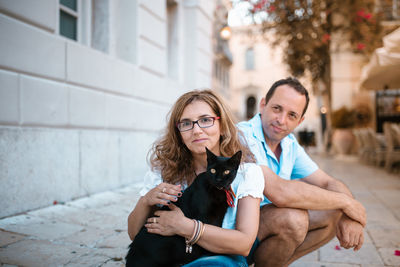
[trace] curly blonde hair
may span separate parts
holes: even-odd
[[[255,162],[254,156],[246,145],[241,133],[235,125],[230,111],[217,94],[207,88],[206,90],[193,90],[182,95],[176,102],[169,113],[169,117],[167,126],[163,135],[153,144],[152,148],[149,152],[150,156],[150,164],[153,171],[159,171],[164,181],[172,184],[185,182],[189,185],[195,177],[193,158],[191,152],[182,141],[181,135],[176,125],[179,121],[186,106],[195,101],[202,101],[208,104],[215,113],[220,119],[221,134],[220,139],[220,150],[221,156],[229,157],[239,150],[242,150],[242,162]]]

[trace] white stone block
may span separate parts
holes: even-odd
[[[198,70],[208,74],[211,78],[212,74],[211,72],[212,66],[211,67],[212,62],[212,58],[211,55],[205,53],[204,51],[200,50],[195,54],[197,54],[198,60]]]
[[[123,94],[129,95],[133,95],[133,91],[134,87],[137,82],[137,74],[138,70],[137,66],[129,63],[122,60],[113,59],[110,67],[111,79],[111,85],[107,89],[111,91],[116,92]]]
[[[149,70],[153,71],[159,75],[161,76],[165,76],[166,74],[166,50],[164,47],[163,49],[158,47],[151,43],[143,39],[139,39],[139,65]]]
[[[137,112],[141,112],[142,116],[136,116],[138,125],[144,125],[139,129],[155,131],[160,131],[165,128],[167,120],[167,114],[170,109],[170,105],[162,105],[159,103],[155,103],[150,105],[142,102],[142,106],[137,108]]]
[[[210,33],[211,35],[212,30],[213,30],[211,17],[209,17],[205,14],[199,10],[196,10],[197,13],[196,18],[196,22],[197,28],[205,33]]]
[[[166,34],[167,28],[165,20],[161,20],[152,13],[151,13],[146,9],[141,8],[139,11],[139,20],[140,22],[138,26],[139,30],[139,35],[144,37],[149,40],[161,47],[164,48],[166,47]]]
[[[82,88],[74,86],[69,86],[70,95],[69,108],[70,120],[70,124],[74,126],[89,127],[105,127],[105,98],[104,93],[92,90]]]
[[[21,110],[22,116],[21,120],[22,124],[35,125],[68,125],[68,90],[65,84],[29,76],[21,75],[20,79],[21,93]]]
[[[121,170],[120,174],[121,184],[129,184],[133,183],[138,184],[143,182],[144,175],[149,168],[147,165],[146,157],[151,147],[151,144],[159,137],[159,133],[137,132],[129,132],[125,134],[121,132],[120,139],[120,164]]]
[[[208,18],[212,18],[216,3],[217,3],[216,1],[202,0],[199,1],[199,6],[203,12],[207,15]]]
[[[6,16],[0,13],[0,36],[3,36],[0,46],[0,66],[22,71],[64,80],[65,74],[65,42],[63,39]]]
[[[166,17],[166,1],[162,0],[154,0],[150,1],[146,0],[139,0],[139,3],[141,7],[146,9],[152,12],[156,15],[161,19],[165,19]]]
[[[168,80],[165,84],[165,90],[161,90],[163,91],[158,93],[163,96],[164,101],[166,101],[172,108],[172,106],[180,96],[190,90],[197,89],[195,88],[190,88],[186,85],[173,80]]]
[[[199,72],[197,73],[196,84],[196,88],[205,88],[203,87],[210,88],[211,86],[211,80],[210,75],[203,72]]]
[[[33,3],[28,3],[24,0],[0,0],[0,11],[7,13],[22,19],[51,31],[54,32],[56,27],[57,9],[57,2],[52,0],[37,0]]]
[[[211,35],[208,35],[202,31],[197,31],[196,46],[197,48],[201,50],[205,53],[209,55],[210,59],[213,54],[212,47],[212,39]],[[211,60],[210,63],[212,62]]]
[[[128,95],[132,94],[132,89],[136,79],[136,67],[129,63],[119,60],[114,59],[108,55],[85,46],[72,42],[67,42],[67,80],[71,82],[92,87],[99,88],[110,91]]]
[[[50,129],[12,128],[0,127],[0,196],[0,217],[8,216],[14,214],[41,207],[47,206],[52,204],[54,200],[61,201],[66,201],[78,196],[79,190],[79,142],[77,132],[71,131]]]
[[[137,42],[138,36],[137,31],[138,31],[136,26],[137,22],[138,5],[137,1],[127,0],[117,0],[111,2],[112,6],[111,15],[111,29],[112,29],[110,38],[111,54],[115,53],[116,57],[129,62],[135,64],[137,60]]]
[[[19,120],[19,95],[18,80],[18,76],[16,73],[0,70],[0,123],[14,124],[18,124]]]
[[[81,194],[86,195],[115,188],[119,186],[119,142],[117,133],[109,131],[84,131],[80,133],[80,176]]]
[[[167,113],[169,106],[167,105],[164,106],[158,103],[153,103],[135,99],[127,99],[120,97],[108,96],[106,99],[106,124],[108,128],[126,129],[145,130],[155,131],[161,129],[165,124],[165,114]]]
[[[134,116],[138,116],[140,114],[134,114],[134,107],[135,103],[130,99],[110,95],[106,95],[106,127],[108,128],[129,129],[133,129],[135,126],[135,121]]]
[[[155,74],[146,70],[139,69],[138,74],[138,82],[135,86],[134,95],[143,98],[148,99],[152,101],[157,101],[167,103],[173,103],[176,99],[174,96],[176,91],[177,91],[181,88],[177,86],[172,91],[167,89],[166,79],[162,78]]]

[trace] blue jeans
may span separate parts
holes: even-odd
[[[231,255],[227,256],[223,255],[218,255],[216,256],[209,256],[200,258],[194,261],[183,266],[184,267],[237,267],[248,267],[245,257],[237,255]]]

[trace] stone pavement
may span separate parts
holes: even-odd
[[[130,186],[121,189],[102,193],[63,204],[59,204],[0,220],[0,266],[124,266],[123,260],[130,242],[126,230],[126,219],[138,198],[138,187]],[[400,266],[400,256],[394,256],[395,250],[400,250],[400,174],[388,174],[382,169],[358,163],[355,157],[341,158],[332,158],[314,155],[313,157],[324,171],[343,180],[350,188],[357,199],[365,205],[368,215],[368,222],[365,233],[365,243],[361,250],[357,252],[338,248],[339,242],[335,239],[316,251],[294,262],[290,267],[315,266],[335,267],[368,266]]]

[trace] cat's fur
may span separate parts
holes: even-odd
[[[228,206],[227,201],[227,197],[224,188],[228,189],[236,176],[242,154],[240,150],[232,158],[218,157],[207,149],[207,171],[199,174],[190,186],[186,189],[181,197],[174,204],[180,208],[186,217],[199,220],[204,223],[219,226],[221,225]],[[178,235],[172,236],[164,236],[148,233],[145,227],[142,227],[131,244],[129,251],[126,257],[126,266],[146,267],[169,266],[179,266],[185,264],[205,255],[212,255],[212,253],[207,251],[198,245],[193,245],[193,250],[191,254],[185,252],[186,247],[184,238]],[[225,170],[229,170],[229,174],[226,174]]]

